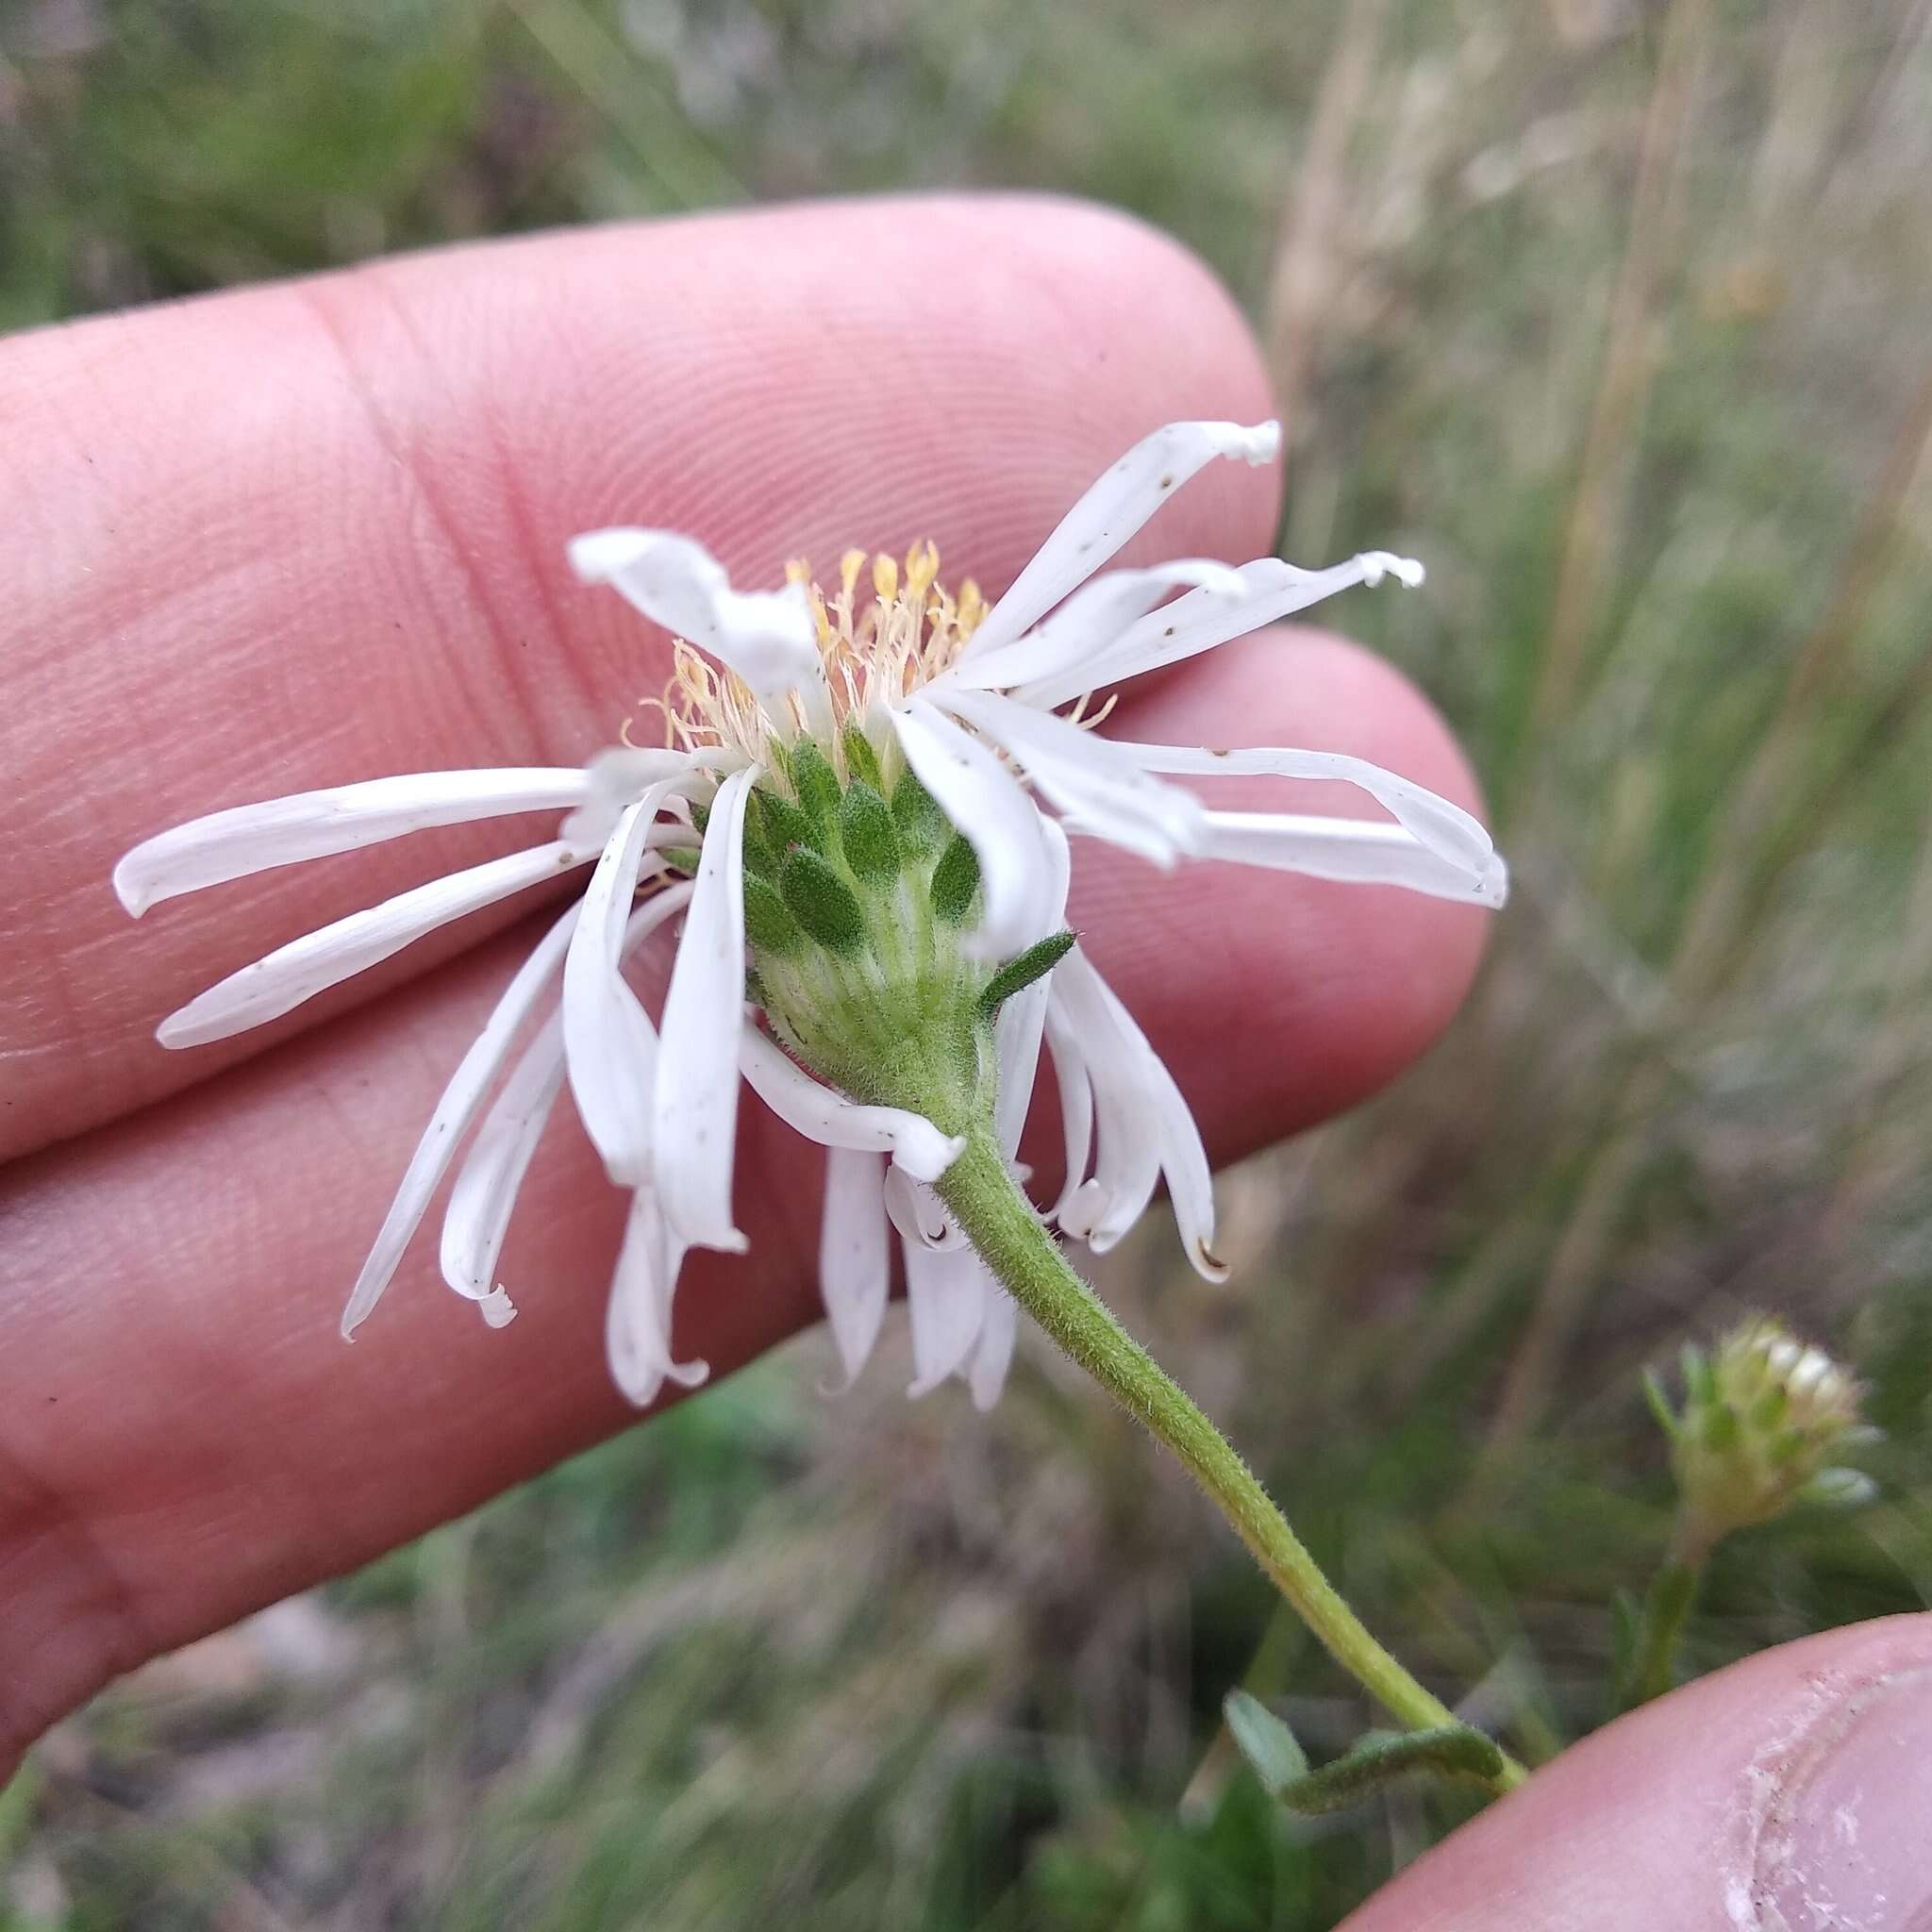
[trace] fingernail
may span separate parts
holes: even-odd
[[[1880,1678],[1840,1704],[1802,1743],[1760,1839],[1757,1856],[1757,1924],[1767,1932],[1932,1932],[1932,1667]]]

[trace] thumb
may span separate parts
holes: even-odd
[[[1702,1680],[1605,1728],[1538,1773],[1527,1785],[1424,1857],[1347,1921],[1342,1932],[1528,1932],[1643,1926],[1647,1932],[1932,1932],[1932,1615],[1909,1615],[1833,1631],[1765,1653]]]

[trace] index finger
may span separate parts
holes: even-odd
[[[229,804],[396,772],[456,766],[578,764],[664,676],[660,646],[617,599],[577,593],[563,564],[566,538],[601,523],[662,524],[693,533],[748,581],[773,578],[788,555],[935,541],[955,567],[1000,587],[1091,476],[1144,429],[1176,416],[1263,416],[1267,386],[1243,324],[1209,276],[1170,242],[1116,215],[1046,201],[974,200],[851,204],[602,229],[424,257],[20,339],[0,351],[0,524],[14,539],[15,613],[0,662],[0,748],[16,790],[9,924],[0,953],[0,1058],[9,1064],[0,1158],[124,1113],[430,965],[521,908],[484,911],[259,1034],[175,1057],[151,1043],[153,1022],[208,981],[287,938],[427,875],[506,848],[504,827],[470,826],[238,884],[168,908],[135,936],[106,885],[115,857],[167,824]],[[1273,474],[1226,465],[1190,489],[1151,541],[1170,550],[1245,557],[1265,548],[1275,503]]]

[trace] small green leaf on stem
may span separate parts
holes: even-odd
[[[1451,1725],[1405,1733],[1371,1732],[1344,1756],[1284,1786],[1276,1794],[1288,1808],[1311,1816],[1345,1808],[1401,1778],[1420,1772],[1491,1784],[1500,1776],[1506,1760],[1493,1740],[1465,1724]]]
[[[1267,1790],[1273,1795],[1309,1774],[1307,1757],[1289,1726],[1246,1690],[1235,1690],[1224,1698],[1223,1709],[1231,1736]]]
[[[994,1018],[1005,1002],[1052,970],[1075,943],[1075,934],[1064,929],[1039,941],[1000,967],[979,996],[979,1009],[989,1019]]]

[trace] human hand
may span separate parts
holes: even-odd
[[[0,737],[17,790],[0,1029],[7,1406],[0,1413],[0,1556],[9,1638],[0,1736],[13,1749],[114,1673],[418,1533],[628,1421],[605,1374],[599,1311],[623,1207],[578,1135],[557,1131],[525,1188],[509,1255],[524,1316],[495,1335],[445,1292],[424,1241],[354,1350],[335,1340],[339,1308],[428,1108],[491,997],[530,943],[508,908],[435,937],[262,1031],[178,1056],[152,1044],[153,1022],[225,971],[386,891],[503,848],[500,827],[463,827],[195,895],[129,927],[107,885],[114,858],[158,827],[223,805],[402,770],[581,759],[663,678],[628,610],[571,584],[563,540],[612,520],[691,529],[750,582],[786,558],[937,538],[942,554],[996,588],[1100,466],[1141,431],[1172,418],[1265,416],[1265,376],[1226,300],[1171,245],[1116,218],[1039,202],[870,204],[617,229],[427,257],[25,338],[0,347],[0,479],[16,594],[0,672]],[[1455,1010],[1480,947],[1480,915],[1432,899],[1198,866],[1168,879],[1102,847],[1083,862],[1074,912],[1091,952],[1178,1075],[1216,1157],[1229,1158],[1343,1107],[1406,1065]],[[1439,723],[1394,674],[1338,641],[1303,633],[1228,647],[1135,691],[1124,721],[1139,737],[1293,742],[1354,751],[1464,800],[1471,781]],[[818,1158],[748,1108],[740,1170],[750,1257],[693,1257],[679,1299],[679,1349],[728,1370],[812,1319]],[[1227,465],[1167,510],[1152,548],[1245,558],[1270,547],[1276,479]]]

